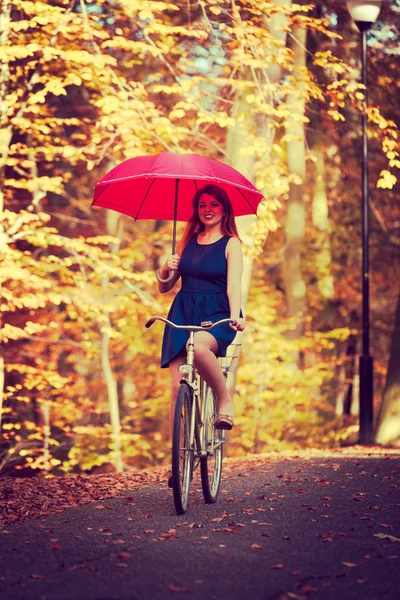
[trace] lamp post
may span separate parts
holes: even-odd
[[[368,216],[369,202],[368,177],[367,113],[368,94],[367,85],[367,31],[377,19],[380,10],[381,2],[373,0],[347,0],[347,6],[350,14],[361,34],[362,56],[362,82],[364,86],[364,108],[362,116],[362,196],[361,200],[362,222],[362,353],[359,360],[360,388],[359,399],[359,411],[360,417],[359,444],[372,444],[374,439],[373,426],[373,358],[370,354],[369,299],[369,221]]]

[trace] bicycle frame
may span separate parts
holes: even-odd
[[[195,352],[194,341],[194,336],[197,331],[206,331],[225,323],[235,323],[234,319],[223,319],[214,323],[209,321],[203,322],[200,326],[182,325],[177,325],[163,317],[155,316],[148,320],[145,326],[150,327],[157,319],[172,327],[189,331],[189,339],[187,345],[187,353],[186,364],[180,365],[179,370],[183,377],[181,382],[186,382],[193,392],[194,410],[191,411],[190,436],[189,437],[190,448],[194,447],[193,443],[196,438],[196,449],[194,459],[199,459],[207,456],[206,432],[204,426],[206,415],[207,405],[205,401],[208,385],[201,377],[197,378],[197,374],[194,363]],[[224,432],[222,431],[222,438],[218,445],[225,443]],[[223,373],[226,380],[227,372],[224,368]],[[211,454],[217,446],[215,446],[208,452]]]

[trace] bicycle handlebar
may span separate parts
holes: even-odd
[[[236,325],[237,321],[233,319],[228,318],[220,320],[214,323],[210,321],[206,321],[202,322],[200,326],[188,325],[177,325],[171,321],[163,317],[159,316],[152,317],[146,322],[145,327],[148,328],[152,326],[157,319],[177,329],[187,330],[194,331],[208,330],[212,329],[217,326],[222,324],[229,323]]]

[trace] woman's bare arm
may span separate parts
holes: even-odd
[[[228,242],[226,251],[228,267],[227,274],[227,292],[230,308],[230,317],[238,322],[237,328],[239,331],[244,329],[245,325],[244,320],[240,318],[241,298],[241,283],[243,267],[243,255],[240,241],[236,238],[232,237]]]

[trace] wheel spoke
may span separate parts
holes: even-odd
[[[214,425],[217,412],[217,408],[215,396],[209,388],[205,400],[207,404],[205,415],[205,433],[206,439],[207,455],[202,458],[201,467],[202,482],[204,497],[206,502],[212,503],[216,501],[219,489],[220,483],[222,464],[222,436],[221,432],[215,429]]]
[[[191,392],[187,384],[181,384],[177,396],[172,449],[172,483],[175,507],[179,515],[185,513],[188,499],[190,479],[191,456],[189,439],[191,396]]]

